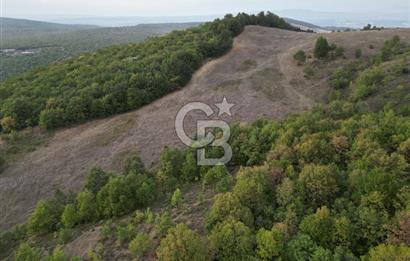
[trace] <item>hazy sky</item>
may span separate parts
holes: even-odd
[[[84,15],[107,16],[178,16],[199,15],[233,13],[240,11],[253,12],[260,10],[306,9],[321,11],[346,12],[401,12],[409,12],[409,0],[297,0],[201,0],[199,1],[187,0],[80,0],[1,0],[1,16],[16,17],[50,15]]]

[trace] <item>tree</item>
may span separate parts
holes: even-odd
[[[276,257],[280,256],[284,249],[285,243],[285,237],[283,233],[284,232],[274,226],[271,231],[267,230],[263,228],[258,231],[256,235],[257,252],[260,257],[265,260],[271,260]]]
[[[86,189],[96,195],[101,188],[108,182],[111,175],[111,174],[105,172],[99,167],[96,167],[92,168],[87,178],[86,185],[85,183],[84,189]]]
[[[137,154],[133,153],[126,158],[123,163],[123,171],[124,175],[127,175],[131,173],[137,174],[141,174],[145,173],[145,171],[144,166],[141,160]]]
[[[200,237],[197,233],[189,229],[186,225],[182,224],[178,224],[175,228],[170,229],[166,237],[162,241],[161,239],[160,245],[157,249],[156,254],[159,261],[203,261],[210,260],[205,243]]]
[[[214,227],[209,236],[209,239],[212,251],[215,253],[215,259],[223,261],[231,261],[250,260],[254,254],[253,251],[255,240],[251,230],[245,225],[241,222],[230,219],[222,223],[220,223]]]
[[[311,164],[304,167],[299,175],[298,182],[300,189],[300,195],[305,198],[305,202],[311,206],[315,208],[331,203],[339,191],[340,187],[338,180],[339,173],[336,167],[332,165],[317,165]]]
[[[211,231],[217,224],[229,219],[233,219],[242,222],[249,227],[253,227],[254,219],[251,210],[247,207],[242,205],[239,199],[234,195],[230,192],[228,192],[223,194],[219,194],[215,196],[214,202],[209,211],[206,217],[205,222],[205,226],[208,231]]]
[[[199,178],[199,169],[196,160],[194,152],[190,151],[186,153],[185,160],[182,166],[181,173],[182,171],[182,179],[187,182],[193,181]]]
[[[212,184],[216,184],[216,188],[218,192],[225,192],[229,189],[231,182],[231,176],[229,172],[225,166],[223,165],[218,165],[213,167],[205,174],[203,178],[203,182],[204,186],[207,185]]]
[[[404,245],[402,246],[395,246],[391,245],[381,244],[374,248],[370,249],[369,253],[368,254],[364,259],[364,260],[369,261],[384,261],[393,260],[402,261],[409,260],[410,258],[410,247]]]
[[[64,209],[64,211],[61,217],[61,221],[65,228],[73,228],[77,223],[79,218],[78,217],[77,210],[74,204],[67,204]]]
[[[301,261],[306,260],[310,260],[310,259],[314,253],[318,248],[318,247],[314,241],[307,235],[303,234],[299,234],[289,242],[287,247],[286,254],[287,260]]]
[[[84,223],[93,221],[97,219],[98,217],[98,208],[95,195],[91,192],[86,189],[82,191],[77,195],[77,207],[79,222],[83,222]]]
[[[332,246],[332,242],[334,233],[334,221],[330,214],[330,210],[326,207],[321,208],[317,209],[316,213],[311,215],[306,216],[302,221],[299,226],[301,232],[308,235],[316,242],[321,246],[326,248],[330,248]]]
[[[49,202],[41,201],[38,202],[38,203],[32,214],[30,216],[27,224],[29,233],[31,234],[44,233],[51,232],[55,230],[62,214],[62,210]]]
[[[321,36],[317,39],[314,50],[314,57],[320,59],[326,58],[330,49],[327,39]]]
[[[147,234],[143,232],[139,232],[135,237],[129,244],[129,249],[131,253],[134,257],[140,258],[144,256],[152,245],[152,241],[148,234]]]

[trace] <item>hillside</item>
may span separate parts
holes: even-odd
[[[108,46],[121,44],[136,43],[140,42],[149,37],[160,36],[175,30],[181,30],[198,25],[198,23],[162,24],[147,24],[135,26],[123,27],[95,28],[90,28],[86,26],[73,26],[59,25],[50,29],[44,29],[45,26],[39,29],[28,27],[17,28],[11,24],[5,24],[5,33],[2,39],[2,43],[0,57],[2,59],[0,77],[3,80],[36,67],[43,66],[76,56],[80,54],[97,50]]]
[[[2,37],[5,39],[20,37],[23,35],[30,35],[42,33],[58,32],[65,31],[81,30],[86,29],[96,28],[98,26],[88,25],[75,25],[55,23],[46,22],[30,20],[0,17],[0,22],[2,30]]]
[[[233,117],[226,120],[237,122],[252,122],[259,117],[282,119],[293,113],[308,110],[316,102],[324,101],[330,88],[326,74],[355,57],[355,49],[362,48],[364,57],[376,54],[382,47],[385,40],[397,35],[408,41],[409,35],[407,30],[391,30],[367,32],[334,33],[325,35],[331,43],[336,43],[346,49],[346,59],[339,59],[326,66],[328,72],[322,69],[323,77],[308,78],[304,77],[304,66],[297,66],[292,57],[297,50],[301,48],[311,53],[318,35],[250,26],[235,40],[233,49],[225,56],[208,62],[197,71],[187,86],[138,110],[103,120],[98,120],[56,132],[34,151],[20,157],[8,167],[0,177],[0,192],[1,204],[5,210],[1,220],[2,227],[8,227],[16,222],[23,221],[39,199],[52,196],[55,187],[76,191],[81,187],[89,169],[97,165],[107,170],[119,171],[121,159],[131,152],[137,151],[139,155],[147,167],[153,167],[158,161],[160,152],[164,146],[181,147],[180,143],[174,132],[174,117],[179,108],[193,100],[212,104],[220,102],[224,95],[236,105],[233,109]],[[370,41],[373,46],[372,50],[368,46]]]

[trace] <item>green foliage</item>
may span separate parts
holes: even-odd
[[[95,195],[91,192],[86,189],[82,191],[77,195],[77,211],[78,221],[81,223],[85,223],[97,220],[99,216],[97,202],[96,204],[96,199]]]
[[[321,36],[317,39],[314,50],[314,57],[320,59],[326,58],[331,48],[330,47],[328,43],[327,39]]]
[[[300,193],[305,199],[306,204],[315,208],[331,203],[335,198],[339,191],[341,187],[339,183],[339,171],[335,166],[331,165],[306,165],[302,170],[299,176],[298,180],[298,184],[300,188]]]
[[[183,200],[183,198],[181,190],[178,187],[174,192],[171,198],[171,206],[176,207],[180,206]]]
[[[108,182],[111,175],[111,174],[104,172],[101,168],[97,167],[96,167],[92,169],[91,170],[89,174],[88,173],[86,184],[85,183],[84,189],[85,189],[91,192],[95,195],[96,195],[101,188]]]
[[[69,228],[61,228],[58,232],[57,239],[58,237],[58,242],[61,244],[66,244],[72,239],[73,235],[73,230]]]
[[[343,89],[349,87],[350,83],[356,78],[358,64],[356,63],[350,63],[341,67],[340,67],[333,72],[330,79],[330,85],[335,89]]]
[[[17,250],[15,254],[14,260],[19,261],[36,261],[41,260],[41,252],[39,249],[33,248],[26,244],[22,244]]]
[[[180,88],[188,83],[194,73],[206,59],[217,57],[227,52],[232,46],[233,38],[241,32],[246,25],[259,25],[293,30],[297,30],[282,19],[270,13],[251,16],[242,13],[235,17],[229,16],[183,31],[176,31],[161,37],[153,37],[140,44],[117,45],[72,58],[60,63],[55,63],[43,68],[36,69],[6,80],[1,83],[0,92],[0,118],[11,117],[15,119],[17,129],[38,125],[41,117],[41,125],[46,128],[60,127],[81,122],[94,118],[104,117],[138,108],[152,101]],[[47,101],[51,98],[59,100],[58,106],[54,108],[47,108]],[[103,70],[104,76],[100,75]]]
[[[121,216],[134,210],[138,207],[144,207],[154,199],[155,195],[155,185],[152,179],[144,174],[137,175],[133,174],[130,174],[126,176],[112,177],[104,187],[97,193],[97,202],[100,213],[105,217]]]
[[[290,241],[287,247],[286,254],[288,259],[294,261],[299,261],[308,260],[312,257],[314,253],[318,248],[318,247],[314,241],[307,235],[302,234],[298,234],[297,236]]]
[[[132,224],[127,224],[129,225],[118,225],[116,229],[116,237],[120,245],[125,243],[129,241],[134,237],[136,232],[135,229]]]
[[[207,250],[206,246],[203,241],[197,233],[189,229],[186,225],[182,224],[178,224],[175,228],[170,229],[166,237],[161,241],[160,245],[157,249],[156,253],[158,261],[201,261],[210,260]]]
[[[64,226],[66,228],[73,228],[77,223],[79,219],[78,215],[77,210],[74,204],[67,204],[65,207],[61,217],[61,222]]]
[[[206,217],[205,226],[208,231],[211,231],[215,225],[229,219],[240,221],[249,227],[253,227],[253,216],[251,210],[247,207],[243,206],[238,198],[230,192],[228,192],[223,194],[219,194],[215,196],[214,202]]]
[[[131,252],[132,256],[139,258],[143,257],[152,246],[153,243],[149,235],[143,232],[139,232],[135,237],[129,244],[129,251]]]
[[[56,203],[52,202],[39,201],[36,207],[33,212],[30,216],[27,223],[28,229],[29,234],[39,234],[44,233],[51,232],[55,231],[59,222],[61,214],[62,214],[63,210],[62,206],[60,206]]]
[[[136,174],[140,174],[145,173],[145,171],[144,166],[141,160],[137,154],[133,153],[133,154],[127,156],[123,163],[123,172],[125,175],[133,173]]]
[[[229,219],[224,222],[217,225],[215,227],[211,232],[209,236],[210,245],[214,253],[217,260],[226,261],[230,260],[234,261],[241,260],[250,260],[254,254],[253,247],[254,249],[255,241],[254,236],[249,228],[241,222]]]
[[[53,250],[52,255],[51,255],[45,258],[45,261],[67,261],[72,260],[72,259],[68,257],[60,247],[57,247]]]
[[[213,167],[204,175],[203,180],[203,185],[205,186],[211,184],[215,184],[216,186],[216,190],[219,192],[225,192],[229,190],[231,182],[231,175],[227,169],[224,165],[218,165]]]
[[[196,156],[194,152],[190,151],[186,153],[185,160],[182,165],[181,171],[182,179],[187,182],[192,181],[194,181],[198,179],[200,174],[199,168],[196,161]]]
[[[285,246],[285,237],[282,231],[275,227],[270,231],[263,228],[258,231],[256,235],[257,251],[259,257],[265,260],[270,260],[276,257],[279,257],[283,251]]]
[[[304,51],[302,50],[300,50],[296,52],[293,57],[298,63],[299,64],[304,63],[306,60],[306,55]]]
[[[323,247],[327,247],[328,248],[332,246],[332,242],[334,230],[334,221],[330,214],[329,208],[325,207],[317,209],[316,213],[305,217],[300,224],[300,231],[305,234],[309,235],[313,240]]]
[[[161,237],[165,236],[169,230],[170,229],[175,225],[171,217],[168,212],[166,212],[162,214],[157,216],[155,220],[155,230],[158,236],[159,235]]]
[[[381,245],[371,249],[368,254],[364,259],[364,260],[369,261],[390,260],[408,260],[410,257],[410,247],[406,246],[398,246],[381,244]]]

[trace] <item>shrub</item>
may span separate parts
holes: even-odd
[[[171,198],[171,206],[176,207],[177,207],[182,203],[183,199],[181,191],[178,187],[173,194]]]
[[[73,234],[73,230],[69,228],[61,228],[58,232],[58,240],[59,244],[65,244],[69,242],[72,238]]]
[[[16,128],[16,122],[14,118],[8,116],[1,119],[0,124],[2,128],[2,129],[5,133],[9,133],[10,132]]]
[[[217,260],[226,261],[249,260],[252,258],[254,245],[255,244],[254,237],[251,230],[240,221],[236,221],[231,219],[217,225],[211,232],[209,239],[211,248],[215,254],[215,259]]]
[[[68,261],[73,260],[67,256],[61,248],[62,247],[57,247],[53,250],[52,255],[51,255],[45,258],[45,261]]]
[[[314,76],[315,75],[315,71],[312,66],[309,65],[305,67],[304,70],[305,76],[306,78],[310,78]]]
[[[314,50],[314,54],[315,58],[321,59],[326,58],[330,50],[330,46],[329,45],[327,39],[321,36],[317,39]]]
[[[137,154],[133,153],[134,154],[130,155],[124,160],[123,165],[123,171],[124,175],[127,175],[132,173],[135,174],[141,174],[145,173],[144,165],[143,164],[141,160]]]
[[[326,207],[321,208],[317,209],[316,213],[311,215],[305,216],[299,226],[301,232],[310,236],[314,241],[318,243],[323,247],[332,247],[332,242],[334,231],[334,221],[330,214],[330,210]]]
[[[296,52],[293,57],[298,63],[299,64],[304,63],[306,60],[306,55],[304,51],[302,50],[300,50]]]
[[[335,55],[336,57],[340,57],[343,56],[345,51],[343,47],[337,47],[335,50]]]
[[[149,235],[143,232],[139,232],[135,237],[129,244],[129,250],[134,257],[140,258],[144,256],[150,248],[151,247],[153,243]]]
[[[353,95],[356,100],[360,100],[368,97],[374,93],[375,89],[374,87],[369,85],[360,84],[355,87],[355,89]]]
[[[107,220],[102,226],[100,232],[101,235],[103,239],[107,239],[111,237],[114,233],[113,223],[112,220]]]
[[[52,108],[50,109],[46,109],[42,111],[41,112],[39,118],[39,126],[44,129],[52,129],[64,126],[66,124],[65,113],[63,109],[59,108]]]
[[[136,210],[134,213],[133,218],[133,224],[137,225],[138,224],[142,223],[143,222],[145,218],[145,214],[140,210]]]
[[[41,252],[39,249],[33,248],[26,244],[21,244],[23,245],[20,245],[15,254],[15,261],[36,261],[41,260]]]
[[[126,243],[127,242],[133,238],[135,234],[135,229],[132,224],[127,224],[129,225],[121,225],[117,226],[116,232],[116,236],[119,243],[122,244]]]
[[[338,68],[333,72],[330,78],[330,85],[335,89],[343,89],[349,87],[350,83],[351,82],[355,79],[356,75],[357,68],[357,64],[353,63],[350,63],[346,65]]]
[[[155,222],[155,230],[158,236],[159,235],[161,237],[165,236],[170,228],[171,228],[175,225],[171,217],[168,212],[166,212],[162,214],[157,216]]]
[[[206,245],[197,233],[189,229],[186,225],[182,224],[178,224],[175,228],[170,229],[166,237],[162,239],[160,245],[156,251],[157,257],[159,261],[203,261],[211,259],[208,254],[207,250]]]

